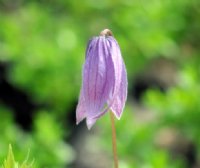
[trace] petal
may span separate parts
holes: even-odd
[[[121,54],[121,52],[119,46],[117,42],[113,37],[109,37],[108,40],[110,47],[109,45],[110,49],[110,54],[114,67],[114,73],[115,81],[112,94],[113,96],[114,98],[118,92],[120,86],[122,73],[123,61]]]
[[[101,113],[103,107],[107,101],[109,95],[113,84],[112,85],[113,68],[109,66],[110,63],[106,44],[106,40],[105,37],[99,37],[97,41],[95,41],[91,42],[93,46],[90,52],[87,52],[86,60],[84,68],[83,79],[83,86],[84,96],[87,108],[87,118],[93,118]]]
[[[92,49],[95,45],[94,44],[96,43],[97,39],[97,37],[93,37],[95,38],[90,39],[87,45],[86,51],[85,55],[87,59],[88,54],[89,56]]]
[[[85,101],[83,95],[83,89],[81,89],[81,94],[80,92],[79,100],[76,110],[76,124],[79,124],[86,116],[86,110]]]
[[[79,98],[78,104],[76,110],[76,124],[78,124],[86,117],[87,113],[87,107],[85,103],[83,88],[83,83],[82,81],[82,86]],[[87,45],[86,54],[86,59],[88,54],[89,55],[91,51],[94,46],[94,45],[91,44],[95,44],[97,40],[97,38],[94,38],[90,39]],[[83,68],[84,70],[84,65]]]
[[[91,118],[87,118],[86,121],[87,126],[89,130],[90,130],[93,125],[95,124],[96,120],[97,119]]]
[[[108,111],[112,106],[118,94],[120,88],[122,73],[123,62],[119,46],[115,39],[112,37],[110,36],[106,38],[107,45],[106,43],[106,45],[109,52],[108,56],[110,59],[110,64],[109,66],[113,67],[112,78],[112,89],[109,93],[109,98],[107,100],[107,107],[100,113],[94,117],[95,119],[98,118]]]
[[[122,74],[120,86],[118,93],[114,100],[113,105],[112,103],[111,109],[117,118],[118,119],[120,119],[123,112],[123,111],[127,97],[127,88],[128,84],[127,79],[127,74],[126,69],[124,64],[123,62],[122,70]]]

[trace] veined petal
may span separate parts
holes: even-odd
[[[114,75],[115,81],[113,89],[113,92],[111,93],[113,98],[115,97],[118,92],[120,86],[122,73],[123,60],[122,58],[120,49],[118,44],[116,40],[111,36],[108,39],[109,47],[110,51],[110,55],[114,66]]]
[[[84,75],[83,73],[82,78],[83,80],[80,94],[78,104],[76,110],[76,124],[79,124],[85,117],[86,119],[88,109],[86,104],[84,96],[85,96],[83,89],[84,81]],[[97,38],[94,38],[90,39],[87,45],[86,54],[86,60],[87,58],[87,56],[91,54],[90,53],[93,48],[94,51],[94,47],[95,45],[93,44],[96,44]],[[83,72],[84,70],[85,65],[83,67]],[[86,61],[86,63],[85,63],[86,65],[88,61]]]
[[[90,131],[91,128],[95,123],[97,119],[91,118],[87,118],[86,121],[87,127]]]
[[[86,116],[86,109],[85,102],[83,94],[83,89],[81,89],[81,94],[80,92],[79,100],[76,110],[76,124],[79,124]]]
[[[119,91],[120,85],[121,84],[123,60],[121,54],[118,44],[114,38],[110,36],[106,38],[106,45],[108,49],[108,56],[110,59],[110,64],[109,66],[113,67],[112,78],[111,78],[112,83],[112,87],[110,93],[109,91],[109,96],[107,100],[107,106],[106,108],[102,110],[102,112],[98,114],[94,117],[95,119],[98,118],[107,112],[112,106],[115,101],[115,99],[117,96]]]
[[[127,97],[127,88],[128,84],[127,79],[127,74],[126,69],[124,64],[123,62],[122,69],[122,73],[120,87],[118,93],[115,98],[113,103],[111,107],[111,109],[117,118],[120,119],[123,112],[123,111]]]
[[[85,55],[87,59],[87,56],[90,55],[91,50],[94,49],[95,45],[94,44],[96,43],[97,39],[97,37],[94,37],[90,39],[87,45],[86,51]]]
[[[99,37],[96,43],[92,43],[96,46],[92,46],[91,50],[86,57],[86,62],[84,68],[83,81],[84,79],[83,87],[84,91],[84,95],[86,102],[87,110],[87,118],[91,119],[92,118],[93,118],[101,113],[102,109],[106,102],[110,93],[111,89],[113,85],[112,81],[113,72],[113,68],[109,66],[110,62],[107,48],[106,41],[105,37]]]

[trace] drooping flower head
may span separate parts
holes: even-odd
[[[100,36],[94,37],[89,41],[86,51],[85,63],[83,67],[82,80],[82,86],[80,94],[79,100],[76,111],[76,120],[77,124],[85,118],[86,118],[87,127],[89,129],[93,126],[97,119],[103,115],[110,110],[111,110],[118,119],[120,119],[124,108],[127,96],[127,75],[125,65],[121,53],[120,48],[117,42],[113,36],[111,31],[105,28],[100,34]]]

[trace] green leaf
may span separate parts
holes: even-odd
[[[3,165],[2,168],[32,168],[33,162],[30,164],[27,163],[29,155],[29,152],[27,156],[27,157],[20,166],[17,161],[16,163],[12,149],[12,147],[9,143],[9,147],[8,154],[6,160],[5,160]]]
[[[4,162],[3,168],[18,168],[18,164],[19,163],[15,162],[14,156],[12,151],[12,147],[13,146],[9,145],[9,149],[8,153],[7,158]]]

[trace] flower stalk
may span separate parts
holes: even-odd
[[[116,136],[115,121],[114,122],[115,118],[114,120],[114,115],[111,111],[110,114],[111,123],[112,133],[112,146],[113,150],[114,164],[114,168],[118,168],[118,162],[117,149]]]
[[[82,120],[86,119],[86,123],[89,130],[95,124],[97,120],[110,110],[111,125],[112,131],[112,142],[114,161],[114,167],[118,168],[117,148],[116,139],[115,120],[115,116],[118,120],[121,118],[126,101],[127,97],[127,89],[128,85],[126,68],[121,53],[119,45],[112,33],[109,29],[105,29],[101,31],[99,36],[94,37],[89,41],[87,46],[86,53],[85,62],[83,66],[82,81],[82,85],[80,93],[79,100],[76,111],[76,123],[79,124]]]

